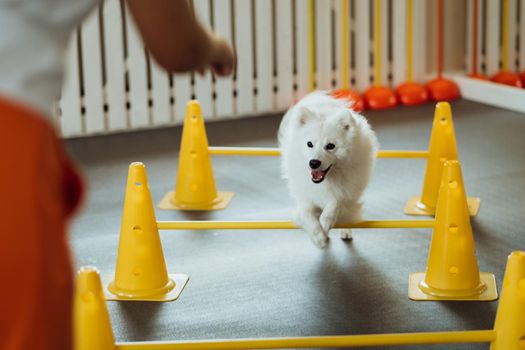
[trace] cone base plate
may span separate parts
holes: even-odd
[[[102,280],[104,288],[104,295],[106,300],[111,301],[141,301],[164,302],[168,302],[176,300],[180,295],[185,287],[189,279],[188,275],[180,273],[174,274],[168,274],[169,279],[170,279],[175,283],[175,287],[170,291],[166,294],[149,296],[133,297],[123,297],[115,295],[108,291],[108,287],[111,282],[114,278],[113,273],[112,275],[104,276]]]
[[[419,216],[434,216],[436,211],[426,209],[418,204],[421,197],[416,196],[410,198],[407,203],[404,209],[404,213],[408,215]],[[475,216],[478,214],[480,206],[480,198],[476,197],[468,197],[467,200],[470,216]]]
[[[174,204],[171,200],[175,195],[174,191],[167,192],[158,204],[158,208],[162,210],[175,210],[198,211],[207,211],[222,210],[226,208],[229,204],[234,196],[234,192],[218,192],[217,197],[219,198],[215,202],[210,204],[189,206],[190,205],[182,205]]]
[[[419,272],[410,274],[409,279],[408,295],[409,299],[416,301],[492,301],[497,300],[498,296],[496,281],[493,274],[485,272],[480,272],[480,279],[487,287],[485,291],[480,294],[472,295],[474,296],[458,297],[442,297],[430,295],[423,292],[419,287],[420,282],[424,280],[425,276],[424,272]]]

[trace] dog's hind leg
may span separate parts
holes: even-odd
[[[353,236],[352,231],[351,229],[341,229],[340,232],[340,238],[345,241],[349,241],[353,240]]]
[[[362,219],[362,204],[358,202],[347,203],[344,207],[345,209],[341,211],[340,216],[338,219],[338,223],[345,224],[350,224],[360,222]],[[340,238],[345,241],[350,241],[353,239],[353,235],[352,230],[348,228],[343,228],[345,229],[340,229]]]

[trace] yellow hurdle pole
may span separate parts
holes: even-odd
[[[415,151],[393,150],[384,150],[382,151],[378,151],[377,156],[379,158],[428,158],[430,152],[426,151]]]
[[[502,46],[501,50],[502,50],[501,56],[502,60],[502,71],[508,70],[508,30],[509,4],[508,0],[503,0],[502,29]]]
[[[374,64],[375,68],[374,73],[374,86],[380,86],[381,84],[381,34],[382,36],[381,29],[381,0],[374,0],[374,40],[375,44],[374,49]]]
[[[349,27],[349,23],[348,19],[349,15],[349,8],[348,4],[349,0],[341,0],[341,69],[342,89],[348,90],[349,86],[349,40],[348,35]]]
[[[315,4],[314,0],[309,0],[308,5],[308,14],[309,26],[308,30],[309,36],[309,90],[312,91],[315,89]]]
[[[412,0],[407,0],[406,7],[407,5],[406,22],[407,20],[406,35],[406,40],[407,50],[406,54],[407,56],[406,61],[407,67],[407,81],[412,83],[413,75],[413,5]]]
[[[209,151],[211,155],[226,156],[280,156],[281,154],[280,150],[276,148],[248,147],[209,147]],[[396,150],[382,150],[377,153],[377,158],[428,158],[429,153],[428,151]]]
[[[234,230],[243,229],[247,230],[258,229],[268,230],[281,229],[299,229],[301,228],[291,221],[281,220],[283,221],[202,221],[157,221],[158,230]],[[357,223],[336,225],[334,228],[351,228],[386,229],[409,228],[433,228],[435,224],[435,220],[376,220],[364,221]]]
[[[230,156],[280,156],[281,152],[279,148],[274,148],[252,147],[209,147],[209,151],[211,155]]]
[[[419,333],[382,334],[374,335],[356,335],[334,336],[279,338],[245,339],[179,341],[171,342],[139,342],[117,343],[115,350],[164,350],[185,349],[189,350],[253,349],[297,348],[356,347],[384,346],[401,345],[441,344],[460,343],[483,343],[492,342],[496,337],[496,332],[492,330],[480,330],[474,331],[433,332]]]

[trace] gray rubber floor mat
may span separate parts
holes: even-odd
[[[498,302],[413,302],[406,297],[409,272],[424,271],[431,234],[430,229],[395,229],[391,230],[355,230],[353,243],[345,243],[334,235],[327,250],[318,250],[301,231],[162,231],[161,235],[168,271],[189,273],[190,281],[178,301],[170,303],[108,303],[115,335],[118,341],[173,340],[219,338],[270,337],[486,329],[492,328]],[[482,198],[480,214],[472,220],[480,270],[495,273],[500,290],[507,255],[514,250],[525,249],[525,230],[523,224],[525,213],[525,115],[459,100],[452,105],[460,157],[468,193]],[[68,140],[69,149],[84,171],[89,187],[89,194],[84,210],[71,227],[71,240],[76,266],[95,265],[104,273],[114,273],[128,163],[135,161],[146,163],[154,203],[174,186],[181,129],[172,127],[159,130]],[[287,219],[291,217],[292,204],[280,175],[278,158],[214,157],[213,162],[218,190],[235,191],[235,196],[229,208],[221,212],[187,214],[157,210],[157,220],[202,219],[236,220]],[[365,196],[365,217],[372,219],[404,219],[402,212],[406,199],[421,192],[424,168],[423,160],[379,159],[372,182]],[[426,149],[433,119],[433,104],[381,112],[365,112],[378,135],[382,149]],[[207,124],[210,145],[275,146],[280,115]],[[489,349],[486,343],[412,347],[391,347],[387,349]]]

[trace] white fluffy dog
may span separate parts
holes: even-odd
[[[361,221],[362,204],[360,199],[369,181],[375,162],[378,145],[377,138],[364,117],[348,108],[347,102],[333,98],[325,92],[316,91],[303,98],[284,115],[280,127],[278,136],[282,157],[283,176],[287,180],[290,193],[296,202],[295,222],[308,232],[313,242],[321,248],[327,246],[329,230],[337,223],[353,223]],[[351,229],[342,229],[341,238],[352,239]]]

